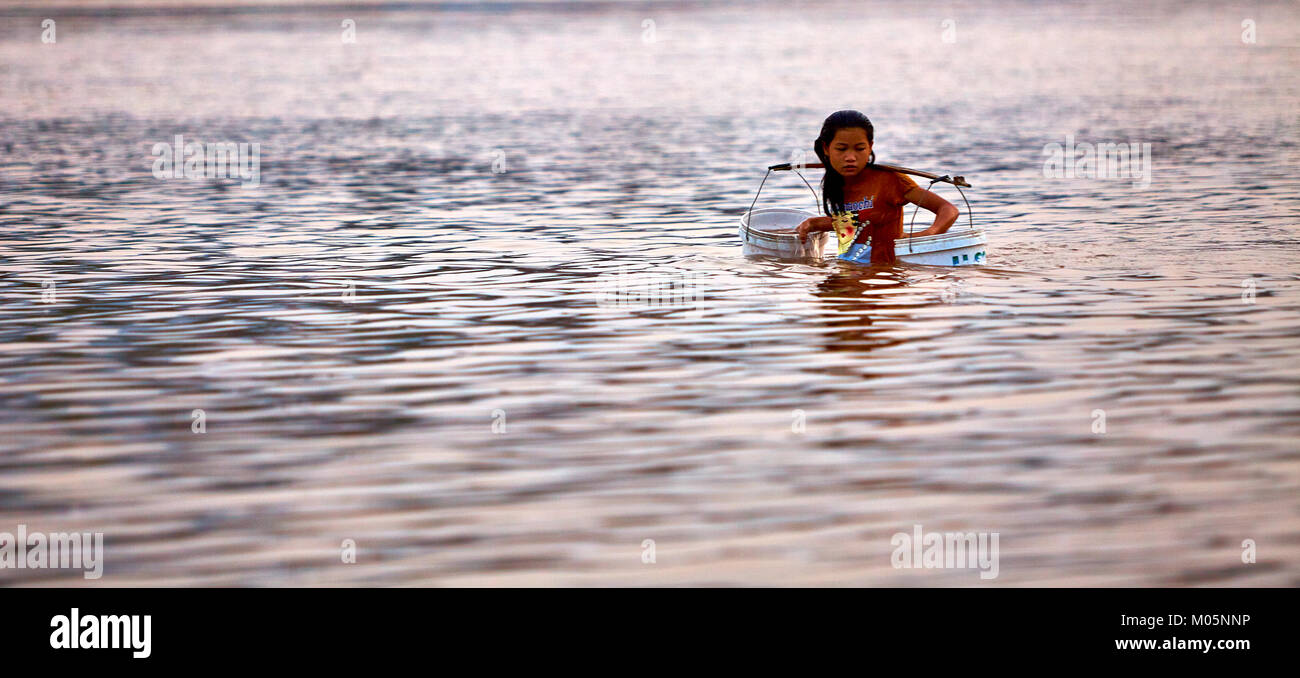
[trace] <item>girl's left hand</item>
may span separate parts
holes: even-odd
[[[933,226],[922,231],[913,234],[909,237],[922,237],[941,234],[946,232],[949,228],[937,229]]]

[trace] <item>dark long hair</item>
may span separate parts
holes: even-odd
[[[822,182],[822,203],[828,217],[844,210],[844,177],[832,167],[825,149],[833,139],[839,130],[849,128],[863,128],[869,142],[874,144],[874,130],[871,122],[864,114],[855,110],[840,110],[828,116],[824,122],[819,136],[814,143],[814,150],[826,170]],[[875,163],[874,149],[867,163]]]

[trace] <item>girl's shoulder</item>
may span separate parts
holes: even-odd
[[[881,195],[881,199],[890,202],[898,202],[904,200],[903,196],[913,188],[917,188],[917,183],[905,173],[875,168],[867,168],[873,173],[871,190]]]
[[[906,193],[909,189],[919,187],[915,180],[905,173],[897,172],[892,172],[899,185],[901,192]]]
[[[906,190],[917,185],[915,181],[908,175],[904,173],[891,170],[876,168],[866,168],[875,174],[876,180],[884,183],[892,183],[898,185]]]

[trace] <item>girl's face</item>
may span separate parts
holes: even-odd
[[[868,141],[865,129],[861,128],[846,128],[837,131],[825,150],[832,168],[846,178],[854,176],[861,172],[871,156],[872,144]]]

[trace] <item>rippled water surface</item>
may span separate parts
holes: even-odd
[[[973,6],[794,3],[440,11],[57,14],[57,43],[42,44],[39,12],[8,8],[0,24],[0,530],[103,530],[107,547],[103,585],[1300,585],[1300,11],[1292,4],[993,4]],[[735,228],[768,166],[809,148],[826,114],[844,107],[870,115],[881,160],[966,176],[975,222],[988,233],[989,265],[963,268],[792,263],[742,256]],[[1001,574],[892,568],[890,535],[913,529],[999,533]],[[260,183],[154,178],[152,146],[185,139],[260,143]],[[1152,181],[1043,178],[1043,147],[1075,141],[1151,143]],[[812,197],[796,176],[773,174],[758,204],[811,208]],[[82,585],[80,572],[6,570],[3,583]],[[1258,544],[1258,563],[1241,563],[1245,539]],[[356,541],[357,563],[340,563],[345,539]],[[341,40],[343,18],[356,21],[356,43]],[[1257,42],[1243,42],[1243,19],[1255,21]]]

